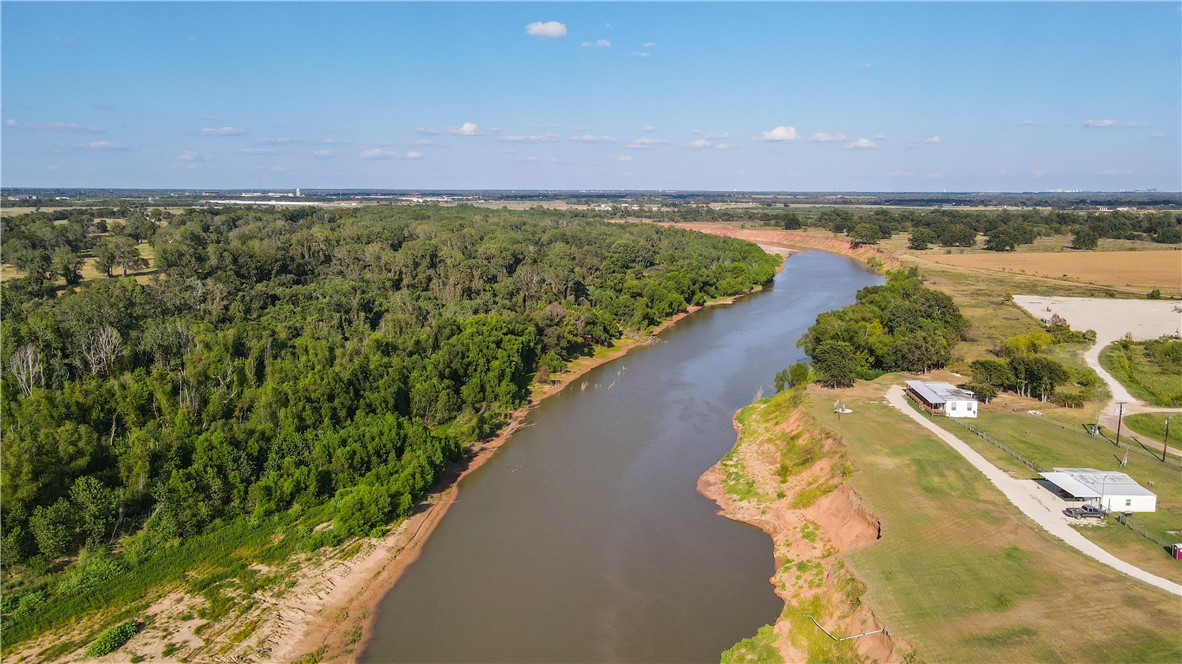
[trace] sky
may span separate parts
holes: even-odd
[[[791,191],[1004,191],[1182,189],[1182,3],[259,3],[37,3],[0,2],[0,184],[7,187],[518,189],[625,189]]]

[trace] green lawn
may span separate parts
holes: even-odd
[[[982,408],[978,419],[968,421],[971,426],[990,435],[1043,468],[1064,467],[1084,467],[1125,472],[1158,495],[1157,512],[1135,514],[1133,520],[1165,542],[1182,541],[1182,459],[1170,456],[1167,465],[1161,462],[1157,450],[1134,446],[1128,455],[1128,465],[1122,469],[1119,464],[1124,458],[1124,439],[1120,450],[1104,438],[1088,436],[1082,426],[1072,428],[1040,416],[989,405]],[[1110,518],[1104,528],[1080,528],[1084,535],[1103,546],[1119,557],[1142,560],[1141,566],[1151,572],[1182,583],[1182,564],[1169,558],[1165,551],[1149,540],[1141,537],[1125,538],[1105,533],[1111,529],[1128,530]],[[1036,477],[1035,472],[1004,452],[948,418],[933,418],[936,423],[959,437],[997,466],[1017,477]],[[1110,439],[1114,433],[1106,430]]]
[[[1160,342],[1136,342],[1129,344],[1127,349],[1123,347],[1124,342],[1113,343],[1101,351],[1099,363],[1137,398],[1151,404],[1166,407],[1182,407],[1182,367],[1176,359],[1173,363],[1155,360],[1147,348],[1147,344],[1160,344]]]
[[[1166,431],[1165,427],[1166,419],[1171,414],[1165,413],[1142,413],[1123,417],[1123,424],[1134,432],[1160,442],[1165,440]],[[1171,448],[1182,448],[1182,414],[1172,414],[1170,437],[1167,442]]]
[[[883,539],[844,556],[848,565],[868,587],[864,599],[894,634],[914,646],[921,660],[959,662],[1004,661],[1177,661],[1182,658],[1182,611],[1176,598],[1134,581],[1078,553],[1042,531],[1017,511],[984,477],[955,452],[884,403],[882,395],[892,376],[839,393],[811,388],[812,411],[820,423],[841,434],[858,470],[850,482],[869,508],[881,518]],[[854,412],[838,419],[830,405],[839,396]]]

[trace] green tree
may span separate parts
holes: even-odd
[[[1072,239],[1071,248],[1081,250],[1092,250],[1097,248],[1099,239],[1098,233],[1086,226],[1082,226],[1077,229],[1074,234]]]
[[[87,475],[76,480],[70,491],[70,498],[76,509],[76,518],[89,546],[98,546],[109,533],[115,519],[116,503],[115,492],[92,476]]]
[[[882,237],[880,230],[877,226],[867,223],[860,223],[850,233],[851,240],[856,244],[860,245],[877,243]]]
[[[929,246],[937,241],[937,237],[934,231],[927,228],[917,228],[912,231],[910,237],[908,247],[914,250],[927,250]]]
[[[1018,242],[1018,237],[1009,227],[1001,227],[996,229],[987,237],[984,248],[991,251],[1014,251]]]
[[[825,341],[817,347],[812,358],[814,368],[818,376],[818,381],[828,387],[851,387],[865,368],[865,362],[862,355],[850,344],[842,341]]]
[[[40,552],[50,562],[72,550],[74,539],[75,516],[73,508],[65,498],[61,498],[49,506],[38,506],[29,521],[29,525]]]
[[[52,255],[53,271],[58,275],[64,278],[67,285],[73,285],[81,282],[82,278],[80,272],[84,262],[81,256],[66,246],[61,246],[54,249]]]

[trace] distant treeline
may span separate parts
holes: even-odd
[[[4,219],[5,259],[20,260],[30,275],[4,284],[2,304],[2,465],[0,469],[4,564],[9,575],[27,561],[37,575],[80,547],[103,550],[123,536],[136,533],[119,570],[182,538],[212,531],[244,515],[258,520],[276,512],[331,503],[336,524],[321,540],[363,533],[407,514],[467,442],[493,433],[527,400],[530,385],[631,330],[643,330],[689,306],[748,291],[772,278],[778,260],[750,243],[647,224],[609,224],[578,213],[389,206],[368,208],[200,209],[173,215],[129,211],[109,231],[151,243],[157,272],[143,284],[113,272],[55,295],[50,280],[57,254],[96,252],[107,211],[82,211],[56,224],[37,214]],[[6,621],[5,633],[21,634],[19,615]]]
[[[910,248],[921,250],[931,246],[962,247],[974,246],[979,235],[985,235],[984,249],[1008,251],[1046,235],[1073,234],[1073,248],[1094,249],[1101,238],[1144,240],[1168,244],[1182,243],[1182,213],[1164,211],[1147,213],[1120,210],[1108,212],[1080,212],[1025,209],[1015,210],[972,210],[934,209],[930,210],[832,207],[803,211],[790,208],[770,207],[760,209],[683,206],[676,209],[627,211],[627,215],[665,221],[759,223],[790,230],[814,227],[845,234],[857,243],[874,243],[898,233],[910,232]]]

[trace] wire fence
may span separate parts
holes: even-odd
[[[950,418],[950,421],[954,422],[998,448],[1010,456],[1037,472],[1043,472],[1047,470],[1019,453],[992,436],[964,422]]]
[[[1122,513],[1116,515],[1116,520],[1137,534],[1163,548],[1170,549],[1171,543],[1165,541],[1159,537],[1133,521],[1131,517]]]

